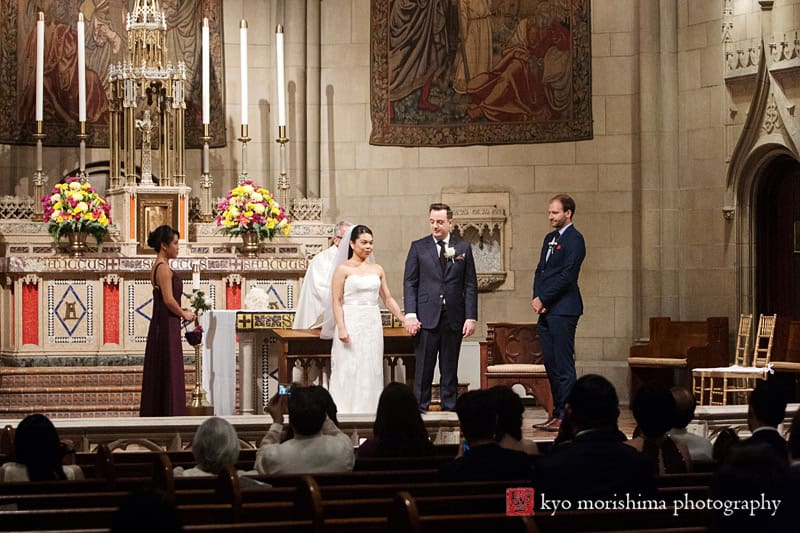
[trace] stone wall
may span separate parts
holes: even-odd
[[[721,22],[725,1],[685,0],[605,0],[592,2],[592,27],[594,140],[570,143],[442,148],[398,148],[369,146],[369,0],[286,1],[289,167],[294,194],[319,192],[325,203],[324,217],[328,223],[343,218],[370,225],[375,233],[375,256],[387,271],[390,288],[399,302],[402,292],[402,270],[409,242],[427,233],[427,206],[447,194],[503,191],[509,193],[509,264],[514,280],[499,291],[480,294],[480,321],[535,320],[529,305],[531,279],[543,235],[548,231],[547,200],[558,192],[570,192],[577,201],[575,225],[586,236],[588,251],[580,279],[586,311],[578,326],[577,355],[579,372],[593,371],[608,375],[626,398],[628,348],[634,339],[647,336],[647,317],[661,315],[693,321],[713,315],[736,316],[734,233],[724,219],[726,155],[724,148],[725,92],[722,76]],[[239,127],[239,19],[246,17],[249,25],[250,137],[247,166],[251,177],[274,187],[277,174],[276,122],[273,30],[283,8],[276,0],[226,0],[224,6],[228,148],[212,150],[211,162],[215,196],[226,193],[240,170]],[[32,148],[0,147],[0,171],[12,178],[32,174]],[[78,164],[76,150],[45,149],[51,179],[64,168]],[[731,3],[748,26],[757,24],[758,2],[742,0]],[[197,189],[201,154],[195,150],[187,154],[187,183]],[[25,192],[29,182],[23,179],[16,188],[12,179],[0,184],[0,194]],[[102,151],[93,150],[88,160],[106,158]],[[486,333],[481,326],[471,344]],[[470,376],[477,362],[468,361]],[[477,354],[474,344],[464,353]]]

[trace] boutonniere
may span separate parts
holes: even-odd
[[[451,260],[455,257],[455,248],[449,246],[445,248],[445,250],[444,255],[446,259]]]
[[[551,253],[556,249],[560,249],[560,246],[557,241],[555,237],[553,237],[553,238],[548,244],[549,249]]]

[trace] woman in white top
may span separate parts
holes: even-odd
[[[34,414],[28,416],[20,422],[16,429],[14,438],[15,456],[16,462],[7,463],[0,467],[0,482],[61,480],[70,479],[83,479],[82,470],[76,465],[62,466],[63,453],[58,434],[53,424],[44,414]]]

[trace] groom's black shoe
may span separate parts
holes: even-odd
[[[548,426],[552,424],[555,419],[554,417],[550,417],[544,422],[536,424],[531,425],[535,429],[543,429]]]

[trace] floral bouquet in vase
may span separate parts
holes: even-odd
[[[289,220],[284,208],[280,206],[267,189],[255,185],[252,180],[245,180],[229,192],[225,200],[219,203],[217,207],[219,213],[216,219],[216,223],[220,228],[220,232],[229,236],[242,236],[244,242],[243,251],[246,255],[254,256],[258,249],[258,242],[264,239],[271,239],[279,232],[284,235],[288,235],[290,230]]]
[[[108,234],[108,227],[111,222],[110,213],[110,204],[103,198],[97,194],[96,190],[87,183],[81,183],[78,177],[67,178],[65,183],[56,184],[49,196],[43,196],[41,200],[44,214],[44,220],[48,225],[48,230],[57,241],[62,235],[87,234],[94,236],[100,245]]]

